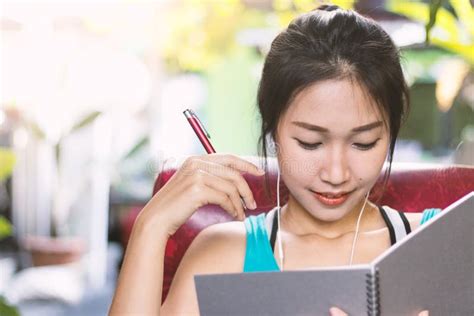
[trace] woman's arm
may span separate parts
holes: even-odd
[[[245,226],[240,222],[227,222],[206,227],[196,237],[188,248],[179,265],[164,304],[160,308],[162,293],[164,250],[166,245],[167,237],[157,243],[156,237],[154,241],[144,240],[143,228],[138,225],[136,235],[132,232],[131,244],[124,261],[120,279],[109,315],[159,315],[163,316],[172,315],[199,315],[196,292],[194,282],[194,274],[241,272],[245,250]],[[149,247],[156,244],[161,246]]]
[[[168,240],[168,236],[155,231],[150,231],[150,225],[137,219],[132,232],[124,259],[115,293],[109,313],[110,316],[117,315],[159,315],[162,294],[163,272],[165,247]]]
[[[195,156],[188,158],[168,181],[152,198],[139,214],[133,228],[118,281],[116,290],[109,313],[111,315],[133,314],[148,315],[159,315],[162,292],[164,256],[167,241],[196,210],[204,205],[211,204],[219,205],[232,216],[241,220],[245,219],[245,214],[242,203],[242,197],[247,206],[252,206],[255,202],[253,194],[241,173],[250,173],[256,176],[263,176],[264,172],[251,163],[236,156],[230,155],[211,154],[202,156]],[[178,304],[186,304],[181,296]]]

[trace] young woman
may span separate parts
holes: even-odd
[[[255,209],[255,199],[241,174],[245,172],[262,177],[265,172],[249,162],[232,155],[216,154],[190,157],[144,208],[135,222],[109,315],[193,315],[199,313],[193,278],[194,274],[243,272],[274,270],[293,270],[310,267],[368,263],[428,218],[426,214],[404,214],[388,207],[380,207],[367,199],[386,161],[391,164],[396,139],[408,107],[408,92],[400,64],[398,51],[389,37],[375,22],[352,11],[342,10],[335,6],[323,6],[298,17],[276,37],[266,58],[258,93],[258,104],[262,120],[261,151],[266,159],[268,138],[274,143],[282,179],[289,191],[289,200],[284,206],[275,208],[268,213],[246,218],[240,195],[249,209]],[[207,227],[195,238],[183,258],[172,283],[167,299],[161,307],[164,252],[168,238],[200,207],[209,203],[217,204],[239,220]],[[335,307],[327,311],[333,315],[346,315]]]

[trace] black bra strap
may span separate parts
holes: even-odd
[[[380,212],[384,220],[389,231],[390,237],[391,245],[394,245],[396,242],[395,233],[394,228],[383,207],[379,206],[378,207]]]
[[[404,225],[407,235],[411,232],[411,228],[408,220],[406,216],[403,212],[399,211],[397,212],[399,213]]]
[[[273,214],[273,222],[271,232],[270,242],[273,253],[274,251],[274,247],[276,238],[277,228],[278,223],[277,220],[277,210],[278,212],[277,208]]]
[[[384,220],[389,231],[391,245],[395,245],[396,241],[394,228],[383,207],[379,206],[378,207],[380,212]],[[276,237],[278,221],[277,214],[277,210],[275,210],[275,212],[273,216],[273,220],[271,232],[270,242],[272,250],[274,253],[274,249]],[[406,217],[403,213],[404,212],[399,212],[400,215],[404,224],[407,234],[411,232],[410,226],[408,221]]]

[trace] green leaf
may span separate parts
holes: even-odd
[[[342,8],[347,9],[353,9],[354,5],[356,1],[357,0],[332,0],[331,3],[337,5]]]
[[[448,41],[444,41],[440,39],[436,38],[433,38],[432,41],[433,44],[444,48],[461,56],[468,62],[472,65],[474,65],[474,53],[473,55],[474,48],[474,44],[466,45],[454,42]]]
[[[130,158],[133,156],[145,146],[148,144],[149,144],[149,137],[147,136],[143,136],[128,152],[122,159],[123,160],[125,160]]]
[[[387,0],[387,9],[393,12],[401,14],[411,19],[425,24],[427,32],[433,27],[438,29],[444,34],[438,35],[431,34],[429,40],[432,44],[446,49],[461,56],[470,63],[474,65],[474,57],[472,53],[474,46],[472,39],[472,35],[474,31],[471,31],[472,20],[474,20],[474,14],[471,5],[466,3],[469,0],[450,1],[450,3],[455,9],[461,20],[457,20],[453,14],[441,6],[437,7],[437,2],[431,8],[426,4],[418,2],[391,0]],[[461,41],[462,27],[466,27],[471,38],[467,43]],[[472,19],[465,23],[464,19]],[[463,11],[463,14],[458,14],[458,11]],[[442,2],[442,0],[432,0],[435,1]],[[430,24],[434,22],[434,26]]]
[[[20,314],[17,308],[9,304],[3,296],[0,296],[0,315],[5,316],[20,316]]]
[[[430,1],[429,14],[429,20],[425,27],[426,33],[426,40],[425,38],[426,43],[429,43],[429,35],[432,28],[435,24],[437,15],[437,13],[443,1],[444,0],[432,0]]]
[[[10,150],[4,149],[5,148],[0,148],[0,182],[2,181],[6,178],[12,173],[14,165],[15,165],[15,157],[14,153]]]
[[[34,122],[28,122],[27,124],[30,129],[37,138],[42,140],[46,139],[46,135],[44,131],[40,128],[38,124]]]
[[[2,216],[0,216],[0,240],[11,235],[12,233],[12,227],[8,220]]]
[[[472,6],[469,2],[469,0],[457,0],[453,1],[450,1],[451,6],[453,7],[458,17],[462,24],[464,24],[468,30],[470,36],[474,36],[474,10]]]
[[[95,111],[87,115],[73,126],[70,132],[71,133],[72,133],[89,125],[93,123],[93,122],[103,113],[99,111]]]

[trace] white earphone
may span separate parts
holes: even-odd
[[[281,217],[280,194],[280,169],[278,163],[277,164],[277,217],[278,223],[277,238],[279,255],[280,263],[280,270],[283,271],[284,256],[282,244],[281,234],[280,227],[281,227],[280,222]],[[370,190],[366,195],[364,203],[360,212],[359,211],[359,216],[357,221],[355,234],[352,245],[350,258],[349,265],[352,265],[355,249],[357,239],[359,230],[360,221],[367,202]]]

